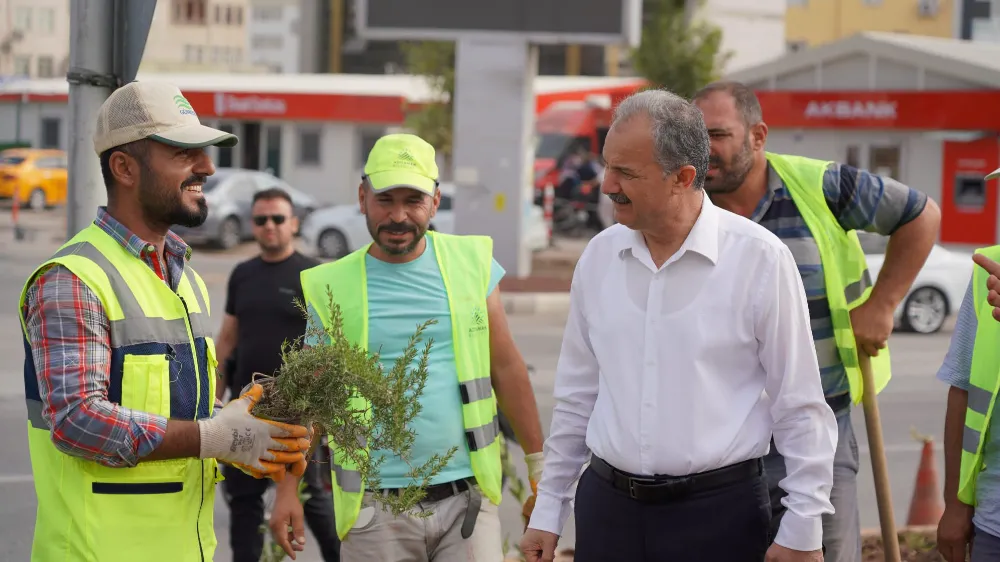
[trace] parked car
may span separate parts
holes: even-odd
[[[39,211],[51,206],[65,204],[67,199],[67,154],[62,150],[44,149],[18,148],[0,151],[0,199],[13,199],[15,191],[19,194],[19,204],[25,205],[35,211]]]
[[[301,234],[307,248],[313,253],[321,258],[338,259],[362,247],[372,240],[365,219],[356,203],[326,207],[312,213],[302,226]],[[455,188],[452,184],[442,184],[440,188],[442,195],[438,211],[428,227],[433,230],[446,233],[454,233],[453,197]],[[548,247],[549,237],[541,208],[532,204],[525,234],[525,244],[533,251]]]
[[[951,250],[935,244],[924,265],[918,274],[906,296],[895,312],[895,326],[903,331],[927,334],[938,332],[949,315],[957,312],[969,284],[973,268],[972,253]],[[873,281],[876,280],[884,260],[888,238],[877,234],[858,232]]]
[[[288,192],[293,201],[294,212],[302,221],[319,206],[312,196],[292,187],[282,180],[269,173],[253,170],[229,168],[219,168],[214,175],[210,176],[202,188],[209,208],[208,216],[205,222],[197,228],[173,227],[173,231],[183,238],[188,244],[213,244],[224,249],[233,247],[244,241],[252,238],[251,215],[252,198],[255,193],[267,188],[278,187]]]

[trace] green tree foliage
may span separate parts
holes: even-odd
[[[643,4],[644,16],[641,43],[632,53],[632,60],[636,70],[654,86],[666,88],[688,99],[703,86],[719,78],[719,69],[730,59],[731,53],[719,53],[723,34],[718,28],[696,18],[689,24],[685,17],[685,0],[646,0]]]
[[[428,356],[433,342],[429,338],[418,352],[425,328],[436,321],[430,320],[418,326],[399,357],[388,370],[383,370],[378,351],[371,352],[347,339],[344,332],[342,312],[327,288],[328,326],[311,326],[303,338],[283,346],[282,363],[277,377],[262,379],[263,395],[253,412],[263,418],[315,427],[329,436],[333,443],[345,446],[340,449],[354,465],[369,488],[380,489],[379,469],[386,456],[373,456],[353,445],[365,443],[370,451],[387,451],[410,464],[415,433],[410,424],[422,410],[419,401],[426,385]],[[397,515],[410,509],[424,497],[429,481],[443,470],[457,449],[453,448],[445,453],[432,455],[421,467],[410,465],[412,482],[400,495],[379,495],[376,499]],[[305,303],[296,302],[302,313],[308,315]],[[308,346],[301,345],[303,340],[311,342],[326,342]]]
[[[405,126],[429,143],[446,158],[450,158],[452,147],[453,100],[455,87],[455,43],[447,41],[404,42],[402,48],[406,61],[407,70],[411,74],[425,77],[429,84],[432,94],[436,101],[425,104],[407,112]]]

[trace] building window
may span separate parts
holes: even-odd
[[[174,9],[173,11],[175,23],[190,25],[206,25],[207,0],[174,0]]]
[[[14,73],[16,76],[27,77],[31,75],[31,57],[24,55],[14,57]]]
[[[282,8],[278,6],[260,6],[252,8],[252,19],[259,21],[276,21],[282,19]]]
[[[38,11],[37,25],[36,30],[42,33],[47,34],[54,33],[55,27],[55,11],[51,8],[39,8]]]
[[[861,168],[860,156],[861,154],[860,147],[856,145],[851,145],[847,147],[845,163],[847,165],[856,168]]]
[[[219,24],[223,23],[222,10],[222,6],[218,5],[214,5],[214,23]]]
[[[358,166],[363,167],[367,161],[369,155],[377,140],[386,134],[385,128],[365,128],[359,130],[358,135],[359,146],[357,164]]]
[[[317,129],[303,129],[299,131],[298,163],[305,165],[319,165],[321,162],[321,132]]]
[[[252,38],[252,46],[256,49],[281,49],[283,46],[283,37],[279,35],[254,35]]]
[[[14,29],[23,31],[27,31],[31,30],[32,16],[32,7],[18,7],[15,9],[14,22]]]
[[[59,148],[60,142],[60,136],[61,120],[57,118],[46,117],[41,119],[41,131],[40,148],[47,149],[54,149]]]
[[[808,0],[787,0],[787,6],[799,6],[804,7],[808,5]]]
[[[203,47],[196,45],[186,45],[184,58],[186,63],[197,63],[199,64],[203,62]]]
[[[863,3],[868,6],[879,6],[882,4],[882,0],[863,0]]]
[[[37,76],[40,78],[50,78],[54,76],[54,62],[52,56],[42,56],[38,58],[37,65]]]
[[[234,23],[239,26],[243,25],[243,8],[239,6],[234,8]]]

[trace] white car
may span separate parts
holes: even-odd
[[[904,331],[928,334],[938,332],[950,314],[957,313],[970,281],[973,267],[972,253],[950,250],[935,244],[906,296],[895,312],[895,326]],[[884,260],[888,237],[864,232],[858,232],[872,278],[876,280]]]
[[[366,224],[365,216],[361,214],[358,204],[352,203],[318,209],[310,214],[302,224],[300,231],[308,252],[322,258],[337,259],[359,249],[372,240]],[[524,242],[530,250],[535,251],[548,247],[550,240],[542,209],[532,204],[525,233]],[[442,197],[437,214],[432,220],[429,229],[446,233],[454,233],[453,197],[454,187],[449,184],[441,184]]]

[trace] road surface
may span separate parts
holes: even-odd
[[[26,441],[22,375],[23,350],[18,320],[15,311],[20,289],[27,275],[56,245],[43,237],[24,243],[12,244],[10,230],[0,230],[0,302],[4,303],[0,324],[0,356],[5,359],[0,365],[0,426],[8,428],[0,437],[0,560],[21,561],[29,558],[34,520],[35,500]],[[920,445],[911,438],[911,427],[936,437],[939,474],[943,477],[943,459],[940,451],[946,390],[933,376],[948,348],[949,328],[940,334],[925,336],[895,334],[891,340],[894,380],[879,398],[897,525],[905,524],[919,459]],[[532,379],[541,413],[543,428],[548,431],[551,416],[554,375],[565,317],[551,316],[511,317],[514,335],[525,359],[536,368]],[[245,246],[231,252],[196,251],[193,263],[209,285],[216,324],[220,324],[226,278],[233,265],[253,254],[253,247]],[[862,459],[859,481],[862,527],[878,527],[878,519],[863,414],[859,406],[853,416]],[[512,544],[516,544],[521,532],[520,507],[510,497],[500,506],[504,529]],[[229,560],[227,510],[220,494],[216,509],[216,529],[220,544],[215,559],[221,562]],[[318,550],[310,543],[304,556],[298,558],[307,562],[320,561]],[[571,519],[561,541],[561,546],[571,546],[575,537]],[[514,460],[526,481],[526,473],[519,451]]]

